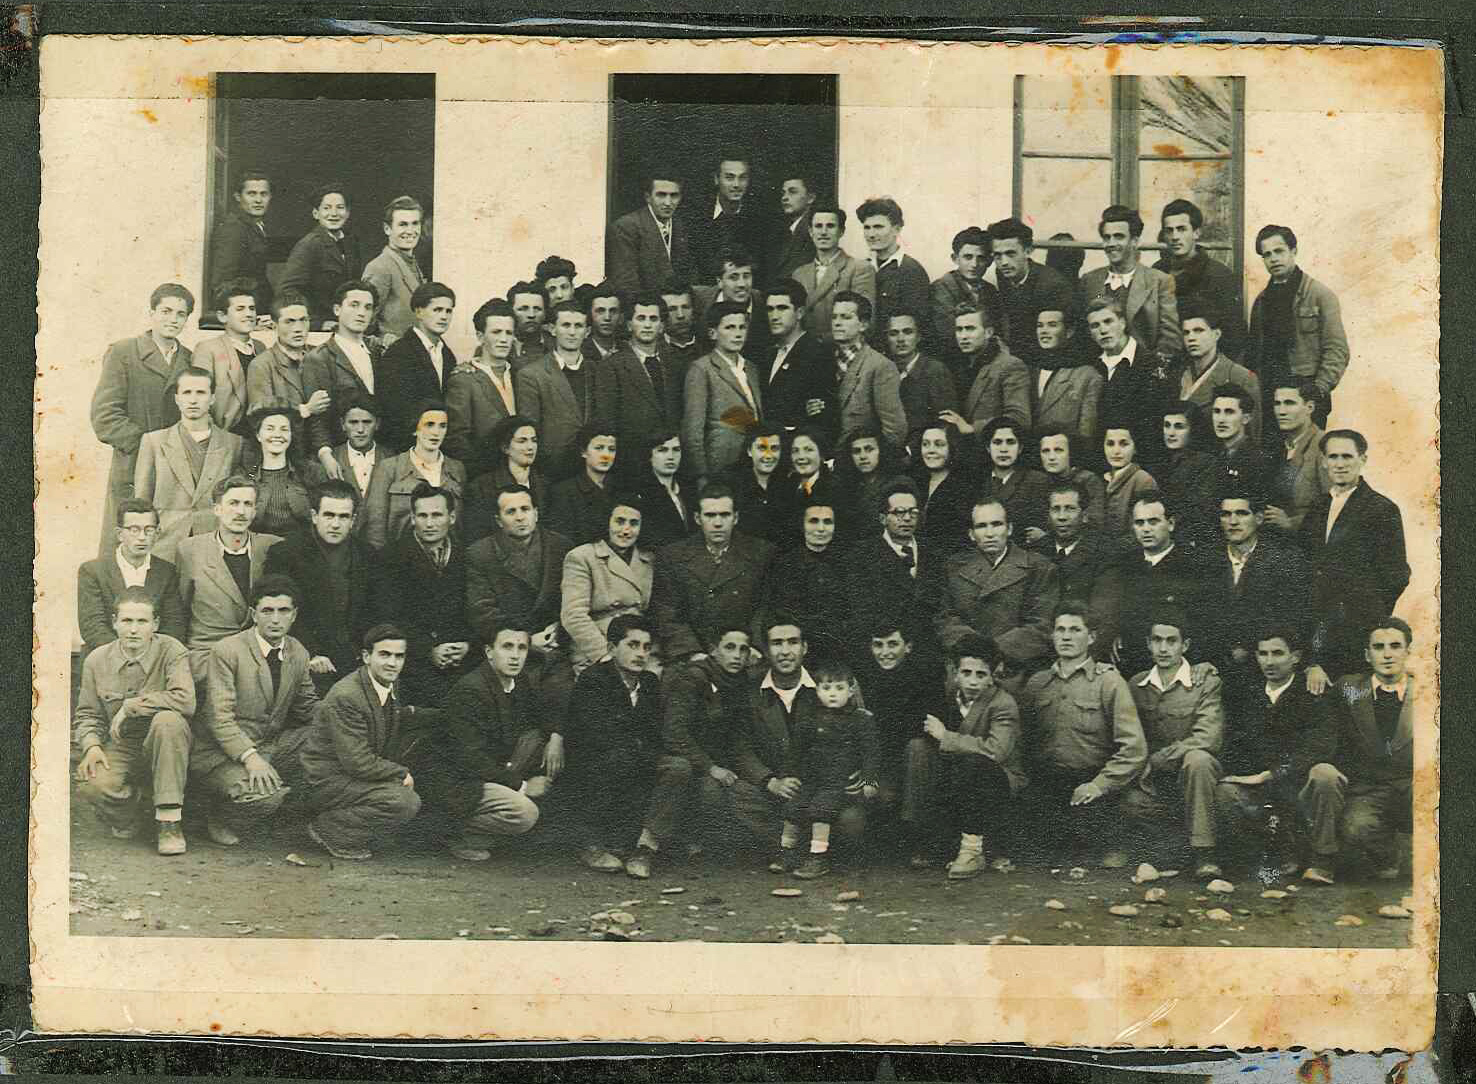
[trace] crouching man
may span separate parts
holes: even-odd
[[[154,597],[146,587],[126,587],[118,596],[112,625],[117,639],[93,651],[85,660],[79,701],[74,717],[74,738],[82,758],[75,772],[85,795],[94,803],[114,838],[129,839],[136,835],[142,791],[152,788],[158,852],[162,855],[184,854],[187,846],[182,829],[182,811],[191,744],[191,720],[197,703],[186,648],[170,636],[159,634]]]
[[[406,660],[407,633],[393,624],[377,624],[364,633],[361,668],[337,682],[322,702],[300,756],[307,806],[316,815],[307,827],[310,838],[341,861],[371,859],[370,843],[385,837],[415,817],[421,803],[405,760],[415,741],[414,724],[415,707],[400,703],[397,685]]]
[[[249,595],[251,627],[217,642],[210,648],[207,695],[201,709],[189,769],[211,795],[206,825],[210,839],[221,847],[239,844],[238,829],[259,824],[278,810],[292,788],[300,783],[299,752],[308,734],[319,699],[310,671],[308,650],[289,633],[298,612],[299,587],[283,576],[265,576],[254,585]]]
[[[465,861],[485,861],[491,856],[487,844],[493,838],[524,834],[538,822],[540,811],[536,801],[549,792],[551,776],[537,773],[545,735],[535,722],[535,695],[524,676],[532,637],[527,629],[505,622],[490,632],[483,662],[453,686],[445,710],[445,724],[417,748],[418,784],[428,815],[439,822],[450,853]]]

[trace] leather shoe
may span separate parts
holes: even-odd
[[[178,855],[186,853],[187,847],[181,821],[158,821],[157,826],[157,850],[160,855]]]

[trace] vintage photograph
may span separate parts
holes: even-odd
[[[42,627],[38,821],[51,816],[61,938],[225,946],[322,941],[496,942],[490,953],[555,942],[1207,949],[1433,950],[1438,462],[1435,435],[1439,64],[1368,61],[1390,88],[1388,111],[1360,102],[1352,68],[1329,67],[1324,95],[1295,71],[1206,52],[948,48],[989,78],[899,93],[878,86],[920,68],[916,48],[870,44],[843,58],[794,45],[746,66],[744,46],[611,45],[414,44],[371,58],[340,42],[307,71],[284,51],[152,45],[167,61],[131,104],[122,70],[108,78],[127,140],[84,181],[75,175],[91,127],[56,74],[46,134],[38,482],[38,585],[52,619]],[[122,177],[150,198],[126,253],[66,248],[109,213],[89,196]],[[49,321],[105,293],[57,356]],[[563,70],[570,92],[534,102],[509,90]],[[103,43],[53,40],[47,79]]]

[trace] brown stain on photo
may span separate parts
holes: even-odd
[[[1171,157],[1182,157],[1184,153],[1183,149],[1175,144],[1163,143],[1153,144],[1153,152],[1156,154]]]
[[[158,124],[158,117],[153,111],[147,108],[140,108],[137,112],[146,119],[150,124]]]

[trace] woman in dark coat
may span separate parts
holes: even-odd
[[[1042,472],[1022,464],[1022,452],[1028,436],[1011,418],[1003,417],[993,420],[979,431],[985,458],[982,468],[982,492],[1002,502],[1008,514],[1013,540],[1023,544],[1031,527],[1044,530],[1049,525],[1047,520],[1049,480]]]
[[[1201,553],[1210,552],[1220,541],[1217,488],[1220,470],[1216,455],[1205,449],[1211,446],[1203,413],[1199,405],[1184,400],[1165,408],[1161,416],[1161,431],[1166,454],[1153,471],[1160,488],[1176,511],[1175,542],[1196,548]]]
[[[903,473],[898,449],[885,438],[877,425],[865,425],[845,433],[837,447],[834,465],[838,521],[847,524],[842,545],[880,533],[879,500],[885,485]]]
[[[548,494],[546,481],[536,462],[539,448],[539,436],[535,423],[524,415],[511,415],[497,423],[490,435],[491,444],[497,451],[493,468],[470,482],[467,489],[465,521],[462,525],[462,535],[469,544],[492,533],[496,528],[496,492],[504,485],[519,484],[530,488],[536,509],[546,509]]]
[[[682,460],[682,449],[677,431],[673,428],[659,433],[644,447],[637,450],[636,471],[632,488],[641,496],[643,514],[641,530],[642,547],[653,553],[668,543],[682,539],[696,528],[696,492],[682,486],[678,477]]]
[[[955,553],[968,547],[973,502],[977,488],[967,461],[968,444],[959,433],[943,422],[931,422],[915,430],[909,443],[922,510],[917,536],[921,544],[942,554]]]

